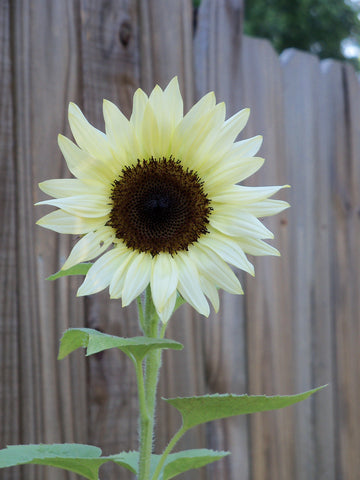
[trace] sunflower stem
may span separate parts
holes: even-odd
[[[151,351],[145,359],[145,380],[140,379],[140,372],[137,371],[139,388],[140,431],[140,440],[139,473],[138,480],[149,480],[150,476],[150,467],[153,442],[154,418],[156,402],[156,395],[159,371],[161,364],[161,349]],[[164,336],[164,327],[159,336],[159,318],[153,304],[150,288],[149,286],[146,291],[143,325],[144,336],[151,338],[158,338]]]

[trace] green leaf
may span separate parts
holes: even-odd
[[[70,268],[65,270],[61,270],[54,274],[50,275],[47,279],[48,280],[55,280],[62,277],[72,275],[86,275],[89,270],[93,264],[90,262],[86,262],[88,263],[80,263]]]
[[[165,349],[171,349],[180,350],[184,347],[182,344],[170,339],[156,339],[144,337],[140,337],[124,338],[105,334],[93,329],[83,328],[74,328],[66,330],[61,340],[58,359],[62,359],[70,353],[78,348],[83,347],[88,349],[86,355],[91,355],[112,348],[118,348],[131,358],[141,361],[151,350],[160,348]]]
[[[89,480],[98,480],[98,471],[101,465],[109,460],[105,457],[100,457],[101,453],[101,449],[91,445],[71,444],[59,444],[47,445],[42,444],[38,445],[22,445],[8,446],[6,449],[0,450],[0,468],[11,467],[11,466],[29,464],[46,465],[60,468],[74,472],[83,476]]]
[[[129,470],[133,473],[137,474],[138,472],[139,453],[136,451],[132,451],[130,452],[122,452],[118,454],[112,455],[108,457],[107,458],[117,464]]]
[[[230,454],[230,452],[219,451],[215,451],[207,449],[193,449],[174,453],[169,455],[165,463],[163,473],[162,480],[168,480],[182,473],[192,469],[197,469],[222,458]]]
[[[193,449],[174,453],[169,455],[165,463],[162,475],[160,477],[161,480],[168,480],[180,474],[189,470],[199,468],[229,455],[229,452],[218,452],[207,449]],[[139,452],[133,451],[131,452],[124,452],[106,458],[126,468],[136,474],[138,473]],[[150,475],[152,476],[162,456],[158,454],[151,454],[151,464]]]
[[[257,396],[239,395],[226,394],[220,395],[219,394],[193,397],[163,399],[171,404],[179,411],[183,418],[183,424],[186,429],[214,420],[233,416],[278,409],[283,408],[304,400],[314,393],[325,387],[322,386],[309,391],[295,395],[285,396],[267,396],[261,395]]]

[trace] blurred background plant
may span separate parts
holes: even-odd
[[[316,54],[321,58],[332,58],[350,61],[359,72],[360,68],[360,0],[245,0],[244,34],[269,39],[279,54],[286,48],[295,48]],[[194,0],[195,9],[200,6],[201,0]]]

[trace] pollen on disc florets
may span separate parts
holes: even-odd
[[[184,169],[180,161],[171,157],[153,158],[138,160],[135,165],[124,167],[118,179],[114,180],[111,194],[112,208],[108,225],[114,228],[116,237],[124,242],[131,249],[150,253],[154,256],[162,252],[173,254],[186,249],[203,235],[208,233],[207,226],[212,208],[209,200],[203,189],[203,182],[193,170]]]

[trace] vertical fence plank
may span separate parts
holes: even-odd
[[[292,322],[293,326],[295,370],[295,387],[297,391],[303,391],[312,387],[312,312],[314,289],[314,274],[313,267],[315,258],[313,248],[315,237],[314,225],[315,187],[315,161],[318,157],[317,141],[319,68],[318,59],[308,54],[291,50],[283,54],[284,94],[284,112],[286,147],[289,181],[292,185],[290,200],[292,205],[290,219],[290,242],[289,251],[293,263],[291,273]],[[296,449],[295,453],[296,463],[296,479],[315,479],[315,467],[313,425],[313,401],[311,400],[300,405],[296,410]]]
[[[334,286],[333,295],[334,326],[336,334],[336,361],[337,449],[339,453],[337,474],[341,478],[355,480],[360,469],[358,451],[360,442],[358,425],[360,412],[357,400],[359,396],[359,284],[359,175],[360,169],[359,160],[360,156],[359,137],[359,110],[360,100],[359,83],[351,67],[342,66],[341,78],[337,77],[336,91],[342,90],[343,95],[337,96],[336,101],[335,121],[333,133],[336,139],[335,148],[333,190],[333,202],[335,253],[333,276]]]
[[[293,185],[291,196],[293,207],[290,250],[293,259],[292,286],[296,388],[300,390],[331,381],[333,374],[332,358],[333,352],[333,339],[330,304],[331,288],[329,277],[332,245],[328,235],[331,231],[330,212],[330,173],[329,140],[333,126],[330,122],[331,100],[334,92],[323,89],[324,78],[317,59],[311,55],[293,51],[287,51],[283,55],[286,139],[290,181]],[[334,445],[333,400],[332,393],[330,389],[296,408],[296,478],[303,479],[334,478]],[[321,428],[325,429],[321,438],[317,433]],[[322,115],[324,120],[320,121]]]
[[[335,340],[333,302],[333,274],[334,230],[332,198],[333,173],[335,161],[337,137],[335,133],[338,113],[338,100],[342,98],[341,75],[341,66],[340,62],[324,61],[321,65],[321,76],[317,91],[318,99],[318,114],[322,118],[317,124],[318,157],[315,161],[315,202],[314,206],[315,222],[314,255],[313,311],[312,320],[313,374],[312,378],[314,385],[329,384],[328,390],[314,398],[314,445],[316,462],[314,467],[316,479],[326,479],[333,480],[337,478],[336,467],[337,456],[335,422],[335,407],[334,403],[335,387],[335,354],[334,350]]]
[[[72,1],[50,3],[40,0],[29,3],[18,0],[12,3],[14,71],[16,155],[17,221],[17,247],[18,263],[17,286],[19,311],[18,324],[19,328],[18,335],[20,371],[20,419],[21,437],[16,440],[21,443],[84,441],[86,411],[84,383],[85,376],[84,363],[77,358],[59,364],[56,359],[59,339],[62,333],[69,324],[82,324],[82,301],[74,299],[73,290],[67,281],[54,284],[45,281],[46,276],[58,269],[69,247],[69,240],[35,226],[35,221],[46,209],[39,209],[34,213],[33,204],[42,198],[36,183],[45,179],[64,176],[65,167],[56,143],[57,132],[63,131],[66,123],[64,105],[69,98],[75,99],[79,93],[78,74],[78,46],[76,32],[77,10]],[[24,467],[27,479],[43,479],[46,474],[46,468]],[[53,469],[49,475],[54,479],[69,478],[69,474]]]
[[[154,0],[150,2],[140,0],[139,4],[140,22],[141,27],[139,40],[140,44],[140,82],[143,89],[150,92],[158,82],[163,88],[177,74],[184,99],[185,110],[189,109],[193,101],[193,74],[192,39],[193,35],[192,22],[192,0]]]
[[[259,394],[292,393],[294,389],[293,382],[293,367],[290,305],[289,294],[289,277],[290,259],[288,249],[288,211],[269,219],[265,219],[265,223],[275,235],[275,240],[271,242],[282,254],[282,258],[270,257],[259,257],[254,259],[255,269],[255,278],[247,277],[246,287],[247,343],[249,379],[249,394]],[[261,134],[265,137],[259,155],[265,157],[266,161],[262,169],[246,182],[251,185],[268,185],[285,184],[289,182],[285,168],[285,156],[281,69],[278,58],[268,41],[244,38],[242,63],[244,104],[252,109],[248,126],[245,131],[246,136]],[[251,479],[293,478],[294,473],[293,413],[291,409],[250,416],[251,436]],[[284,191],[275,197],[289,199],[288,191]]]
[[[225,101],[227,109],[227,118],[243,107],[243,93],[240,87],[241,79],[242,8],[243,4],[242,0],[218,2],[210,0],[202,2],[198,12],[194,42],[194,70],[197,99],[211,90],[215,91],[218,102]],[[205,362],[204,377],[206,389],[209,393],[222,392],[245,393],[247,390],[247,368],[245,338],[244,298],[222,293],[219,313],[210,315],[209,319],[201,319],[201,334],[204,339],[204,358]],[[248,456],[248,422],[246,417],[238,417],[227,420],[210,423],[206,428],[207,446],[211,448],[230,450],[233,454],[225,460],[207,467],[208,478],[245,479],[250,478]]]
[[[89,121],[104,132],[104,124],[102,110],[102,102],[105,98],[117,104],[128,117],[131,112],[132,96],[139,83],[139,22],[136,2],[130,2],[123,0],[104,1],[90,0],[81,0],[81,33],[83,104],[84,112]],[[109,454],[137,448],[137,416],[136,379],[131,361],[119,350],[111,350],[88,358],[89,373],[87,389],[89,401],[89,433],[88,442],[102,448],[105,454]],[[95,295],[86,298],[86,325],[107,333],[127,337],[138,335],[135,305],[122,310],[120,301],[110,301],[108,290]],[[117,478],[121,471],[121,478],[128,479],[132,478],[130,472],[110,463],[101,468],[101,474],[110,480]]]
[[[157,82],[162,88],[166,86],[173,76],[177,75],[184,102],[184,112],[189,109],[194,100],[192,50],[192,0],[156,0],[149,2],[142,0],[140,4],[140,19],[141,72],[140,77],[142,87],[150,92]],[[166,335],[183,343],[185,348],[182,352],[165,351],[159,385],[159,397],[187,396],[204,392],[203,380],[202,342],[199,325],[199,318],[189,306],[182,306],[171,319]],[[179,426],[180,420],[178,416],[170,406],[159,400],[157,414],[156,439],[155,450],[158,454],[165,448],[168,442]],[[204,436],[202,427],[188,433],[176,448],[181,449],[194,448],[204,445]],[[189,479],[203,479],[204,471],[186,473]]]
[[[351,370],[346,372],[348,376],[348,383],[347,387],[351,391],[343,408],[347,409],[346,415],[349,420],[349,431],[346,437],[346,442],[343,446],[343,452],[350,456],[343,461],[344,477],[354,480],[360,470],[360,459],[358,453],[360,446],[360,430],[354,426],[360,424],[360,408],[355,399],[360,397],[360,386],[358,380],[360,376],[360,357],[358,348],[360,340],[360,258],[359,254],[360,248],[360,83],[358,75],[348,63],[344,66],[345,84],[345,92],[349,118],[348,124],[350,166],[348,170],[349,186],[351,194],[351,215],[349,225],[350,246],[349,257],[355,263],[350,262],[350,281],[352,300],[352,308],[349,327],[349,333],[351,337]]]
[[[242,20],[243,16],[243,0],[205,0],[201,2],[197,17],[196,28],[194,40],[194,59],[196,94],[199,96],[214,89],[219,100],[226,102],[228,115],[232,115],[242,105],[241,71]]]
[[[0,305],[0,408],[1,415],[0,426],[0,448],[4,448],[8,444],[15,444],[20,438],[19,412],[20,408],[18,346],[18,315],[16,289],[16,241],[16,191],[14,153],[13,102],[10,42],[10,3],[6,1],[0,4],[0,164],[0,176],[2,185],[0,191],[0,223],[1,227],[0,244],[0,274],[1,282]],[[0,476],[4,480],[14,480],[19,478],[20,473],[19,469],[8,469]]]

